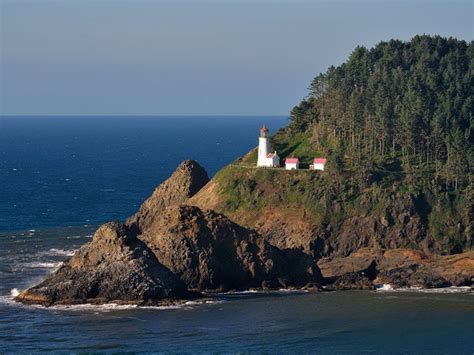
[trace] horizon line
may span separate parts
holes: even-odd
[[[0,114],[0,117],[151,117],[149,118],[156,117],[289,117],[289,114],[227,114],[161,114],[88,114],[84,115],[78,114],[50,114],[52,115],[44,114]]]

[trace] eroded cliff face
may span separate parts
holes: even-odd
[[[120,302],[141,304],[166,302],[199,297],[201,291],[223,291],[256,288],[265,289],[288,287],[305,287],[318,288],[323,279],[314,260],[308,255],[299,250],[281,250],[267,242],[264,237],[253,230],[240,226],[219,213],[183,204],[199,190],[208,180],[206,171],[195,161],[185,161],[177,169],[175,173],[155,190],[151,197],[146,200],[135,215],[129,218],[125,224],[112,222],[99,227],[91,242],[82,247],[56,271],[51,274],[41,283],[21,293],[15,300],[26,303],[38,303],[46,305],[62,304]]]
[[[318,269],[314,262],[309,256],[298,250],[292,252],[278,249],[269,244],[260,234],[236,224],[223,215],[210,210],[202,210],[196,207],[180,205],[167,208],[155,222],[140,237],[153,251],[158,260],[181,278],[190,289],[213,291],[241,290],[250,288],[301,287],[320,283],[322,279]]]
[[[271,244],[281,249],[295,249],[302,250],[316,260],[327,285],[334,289],[372,289],[378,284],[390,284],[395,287],[425,287],[468,286],[474,283],[474,256],[471,248],[474,242],[473,227],[473,207],[462,207],[467,203],[456,201],[452,196],[427,189],[423,192],[404,191],[404,186],[395,184],[391,189],[384,189],[375,184],[361,192],[336,193],[331,178],[323,173],[304,171],[269,170],[235,166],[228,166],[221,171],[202,189],[186,202],[190,205],[212,209],[227,216],[237,223],[248,228],[253,228]]]
[[[338,191],[330,176],[325,173],[303,170],[295,171],[256,169],[234,166],[228,166],[216,175],[209,183],[186,203],[222,213],[241,225],[254,229],[266,238],[271,244],[280,248],[300,248],[315,258],[328,257],[345,257],[363,248],[381,249],[412,248],[431,254],[451,254],[469,250],[474,242],[472,208],[464,208],[465,203],[456,203],[451,196],[441,193],[435,194],[430,189],[420,192],[405,192],[403,184],[398,183],[387,189],[376,184],[358,192],[347,190]]]

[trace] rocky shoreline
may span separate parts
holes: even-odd
[[[121,304],[154,305],[168,305],[207,297],[206,293],[253,290],[303,289],[315,291],[328,290],[373,289],[379,284],[389,284],[395,287],[425,287],[472,286],[474,279],[474,251],[448,256],[437,256],[407,249],[392,249],[386,250],[362,248],[345,257],[317,258],[300,248],[285,248],[276,246],[262,234],[253,229],[242,226],[222,214],[209,209],[199,207],[187,202],[205,186],[211,183],[205,170],[195,161],[187,160],[180,165],[170,178],[157,187],[150,198],[143,203],[138,212],[124,223],[110,222],[99,227],[90,242],[82,246],[71,258],[39,284],[20,293],[14,300],[27,304],[55,305],[116,303]]]

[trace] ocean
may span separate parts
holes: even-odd
[[[11,301],[14,294],[40,281],[89,239],[99,224],[112,220],[123,220],[138,209],[141,202],[185,159],[196,159],[211,175],[258,144],[258,130],[263,123],[273,132],[287,123],[287,117],[122,117],[0,117],[0,352],[120,352],[124,351],[223,352],[410,353],[473,354],[474,294],[465,289],[384,291],[362,291],[319,293],[289,292],[223,294],[214,296],[206,303],[190,302],[181,306],[140,308],[119,305],[59,307],[48,308],[20,305]]]

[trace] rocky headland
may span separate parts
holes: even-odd
[[[184,161],[167,181],[162,183],[126,223],[107,223],[98,229],[92,240],[40,284],[21,293],[16,299],[21,302],[46,304],[92,302],[110,302],[159,303],[199,297],[206,293],[253,289],[304,288],[315,290],[372,289],[377,286],[434,288],[452,286],[472,286],[474,281],[474,205],[472,101],[472,42],[423,35],[406,42],[395,40],[381,42],[371,49],[358,46],[345,62],[320,74],[311,81],[308,96],[291,110],[288,125],[270,136],[267,127],[260,130],[259,146],[222,169],[210,180],[205,170],[195,161]],[[289,157],[298,158],[299,166],[294,171],[277,168]],[[316,160],[325,161],[321,170],[314,170]]]
[[[184,161],[170,178],[161,184],[143,204],[137,213],[129,218],[125,224],[113,222],[107,223],[98,228],[91,241],[83,246],[56,271],[50,274],[43,282],[17,295],[16,300],[24,303],[45,305],[112,302],[142,304],[160,304],[201,297],[203,292],[223,292],[233,290],[295,288],[305,288],[318,289],[323,283],[323,278],[314,260],[299,249],[280,249],[272,245],[261,235],[255,231],[236,224],[225,216],[214,211],[186,205],[186,201],[209,181],[206,171],[196,161]]]
[[[358,218],[352,217],[340,226],[340,237],[337,241],[323,239],[328,228],[315,228],[306,212],[301,212],[296,205],[277,205],[256,218],[252,209],[231,209],[231,201],[226,200],[222,187],[222,176],[209,180],[207,173],[197,162],[189,160],[183,162],[169,179],[163,182],[142,205],[137,213],[123,223],[109,222],[98,228],[91,241],[83,246],[57,270],[39,284],[21,293],[15,300],[25,303],[46,305],[88,303],[106,303],[161,304],[199,298],[209,293],[252,289],[267,290],[289,288],[319,290],[374,289],[377,284],[389,284],[395,287],[424,287],[471,286],[474,280],[474,251],[444,256],[424,250],[414,250],[401,247],[391,235],[396,232],[384,232],[383,221],[375,222],[368,217]],[[408,220],[403,224],[409,230],[420,228],[413,213],[406,212]],[[281,185],[272,189],[273,195],[286,186]],[[386,242],[387,238],[393,238],[392,244]]]

